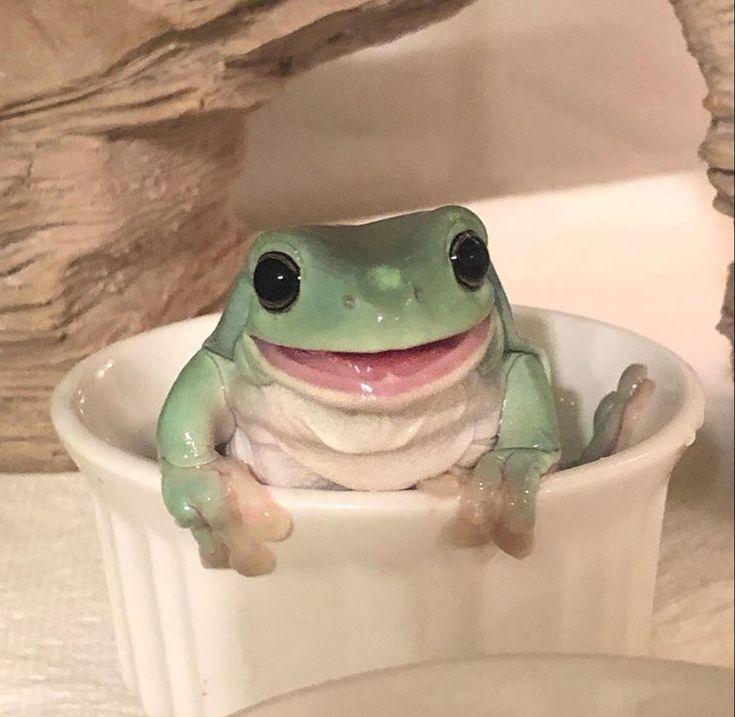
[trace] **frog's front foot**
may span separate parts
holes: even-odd
[[[534,543],[535,507],[537,490],[540,479],[555,468],[558,458],[557,454],[534,449],[517,449],[497,454],[490,453],[484,456],[462,482],[459,489],[459,506],[455,517],[448,527],[447,533],[451,541],[460,546],[477,546],[492,542],[505,552],[516,558],[526,557],[532,551]]]
[[[197,541],[202,563],[205,567],[223,568],[230,567],[247,577],[271,573],[275,566],[275,556],[265,543],[283,541],[290,533],[292,524],[290,514],[271,500],[268,489],[260,484],[246,465],[234,458],[218,458],[199,467],[180,468],[161,460],[164,502],[179,526],[190,530]]]
[[[500,511],[500,492],[502,481],[501,465],[491,454],[482,457],[474,470],[465,472],[461,477],[454,476],[455,493],[458,500],[458,507],[454,517],[445,530],[446,537],[454,544],[461,547],[474,547],[492,543],[495,525]],[[435,494],[445,496],[449,494],[447,490],[441,491],[430,491]],[[445,480],[444,485],[448,490],[450,482]]]

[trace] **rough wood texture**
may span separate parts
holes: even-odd
[[[734,108],[733,27],[733,0],[670,0],[682,25],[689,50],[696,59],[704,76],[708,89],[705,105],[712,115],[712,121],[705,139],[700,148],[700,155],[709,164],[708,177],[718,193],[714,202],[716,209],[732,218],[734,207],[734,135],[733,112]],[[730,265],[719,330],[733,341],[733,266]]]
[[[244,114],[271,98],[289,77],[318,63],[401,34],[451,14],[472,0],[65,0],[64,4],[43,0],[0,0],[0,249],[0,471],[51,470],[70,465],[56,442],[47,416],[49,391],[68,367],[84,355],[122,336],[209,310],[218,303],[244,250],[244,233],[233,221],[227,205],[230,185],[242,170],[244,151]]]

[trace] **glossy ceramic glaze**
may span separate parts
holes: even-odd
[[[536,651],[640,653],[646,648],[666,487],[672,468],[702,422],[703,400],[698,380],[689,367],[666,349],[624,330],[574,316],[536,310],[516,311],[520,330],[549,351],[564,448],[574,457],[586,441],[595,404],[630,362],[645,362],[659,388],[631,449],[596,463],[555,474],[543,482],[539,497],[538,550],[521,562],[491,549],[460,549],[437,542],[437,535],[454,510],[454,503],[413,491],[374,493],[273,488],[274,497],[294,516],[294,535],[276,548],[280,568],[271,576],[246,580],[231,572],[203,570],[189,536],[175,526],[161,502],[154,429],[162,401],[181,366],[212,331],[217,317],[206,317],[166,327],[123,341],[85,360],[66,377],[54,395],[52,415],[60,437],[89,481],[96,508],[123,676],[151,717],[220,717],[291,689],[363,671],[420,661],[469,656],[477,652]]]

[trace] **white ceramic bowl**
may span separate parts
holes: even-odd
[[[629,362],[644,362],[659,387],[633,448],[591,465],[563,472],[545,480],[538,501],[537,549],[521,562],[491,549],[461,549],[438,544],[437,535],[454,510],[452,501],[435,499],[419,492],[369,493],[277,489],[274,496],[294,517],[294,534],[277,548],[278,567],[272,576],[248,579],[231,572],[203,570],[190,534],[175,527],[160,498],[154,432],[159,407],[178,371],[214,327],[214,315],[180,323],[131,338],[90,356],[67,375],[55,392],[51,414],[58,433],[92,488],[124,680],[140,696],[149,717],[220,717],[292,689],[372,669],[493,652],[572,652],[643,653],[647,642],[666,489],[671,470],[703,420],[703,394],[695,374],[682,360],[657,344],[619,328],[566,314],[526,309],[517,311],[521,332],[545,345],[552,358],[563,440],[573,455],[589,432],[593,409]]]
[[[434,663],[384,670],[330,682],[295,692],[244,712],[239,717],[419,717],[692,717],[730,717],[733,713],[733,672],[728,669],[668,661],[598,656],[519,655],[487,657],[465,661]]]

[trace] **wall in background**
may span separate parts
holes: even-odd
[[[667,0],[481,0],[454,19],[383,47],[371,49],[319,68],[292,82],[277,100],[250,116],[250,162],[234,199],[251,228],[369,215],[443,203],[586,184],[699,167],[696,150],[709,120],[701,106],[705,87],[693,60],[688,54],[676,19]]]

